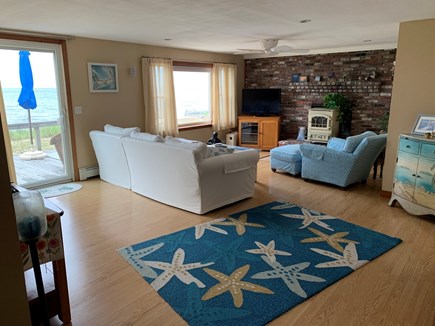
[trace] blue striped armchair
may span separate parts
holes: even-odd
[[[373,164],[386,145],[387,134],[378,135],[370,130],[359,135],[347,137],[346,139],[332,138],[326,146],[311,144],[301,144],[300,149],[302,157],[302,178],[328,183],[344,187],[359,182],[366,182]]]

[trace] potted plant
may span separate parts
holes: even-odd
[[[380,133],[387,133],[388,131],[389,116],[389,112],[385,112],[383,116],[379,119],[379,123]]]
[[[352,115],[352,102],[341,94],[337,93],[331,93],[324,96],[323,101],[323,106],[326,108],[333,109],[337,111],[337,120],[340,126],[340,135],[345,137],[350,135],[350,131]]]

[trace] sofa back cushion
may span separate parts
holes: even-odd
[[[157,142],[164,142],[164,138],[160,135],[155,135],[147,133],[133,131],[130,135],[130,137],[137,139],[148,141]]]
[[[186,142],[175,140],[169,140],[169,142],[167,138],[165,140],[165,144],[169,147],[173,147],[185,149],[192,151],[194,156],[195,162],[199,162],[203,160],[206,156],[207,145],[203,143],[198,141],[190,142]]]
[[[344,152],[353,153],[354,151],[358,146],[361,142],[361,141],[367,137],[376,135],[377,134],[371,131],[367,131],[363,133],[358,135],[352,136],[347,137],[342,150]]]
[[[107,123],[104,127],[104,132],[106,132],[114,135],[123,136],[131,136],[129,135],[133,132],[140,132],[140,128],[136,127],[124,128],[119,127],[108,124]]]

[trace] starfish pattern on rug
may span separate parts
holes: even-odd
[[[225,267],[226,271],[230,272],[236,268],[236,262],[242,259],[250,261],[254,263],[258,261],[257,257],[252,256],[245,253],[240,247],[245,240],[243,237],[239,237],[232,242],[228,242],[224,241],[220,242],[215,242],[203,240],[202,243],[208,247],[213,251],[208,257],[209,260],[215,262],[221,262]]]
[[[345,248],[343,252],[343,256],[340,255],[333,252],[328,251],[316,248],[311,248],[311,250],[316,252],[322,255],[336,259],[337,260],[317,264],[315,267],[320,268],[346,267],[349,267],[355,270],[359,268],[369,262],[368,260],[358,260],[358,254],[354,243],[349,243]]]
[[[203,302],[200,296],[200,291],[198,287],[190,285],[187,288],[187,300],[182,302],[187,306],[183,307],[174,307],[175,310],[181,312],[180,314],[185,320],[189,320],[190,324],[205,326],[208,325],[215,325],[215,322],[222,321],[231,320],[235,318],[241,318],[249,316],[251,314],[249,311],[238,308],[210,307],[204,307]]]
[[[273,210],[278,210],[290,208],[299,207],[298,205],[288,202],[283,201],[281,205],[278,205],[271,208]]]
[[[230,217],[225,218],[229,220],[230,221],[226,221],[215,223],[214,224],[222,225],[235,226],[238,235],[243,235],[246,231],[246,230],[245,226],[258,227],[264,228],[263,227],[265,226],[260,224],[255,223],[251,223],[247,222],[248,217],[246,213],[244,213],[237,219]]]
[[[256,241],[255,240],[255,244],[260,248],[258,249],[254,249],[244,250],[247,252],[254,254],[263,254],[267,256],[270,260],[271,261],[275,263],[276,259],[275,255],[278,255],[291,256],[292,254],[288,252],[277,250],[275,250],[275,242],[276,241],[272,240],[266,245],[260,242]]]
[[[294,293],[301,297],[305,298],[308,296],[299,283],[298,280],[301,280],[311,282],[325,282],[325,279],[312,275],[302,273],[300,272],[310,266],[310,262],[304,262],[288,266],[283,266],[277,261],[273,262],[265,256],[260,256],[267,264],[274,269],[257,273],[251,277],[257,279],[270,279],[281,278],[290,290]]]
[[[191,275],[188,271],[189,270],[200,268],[214,264],[213,262],[203,264],[198,262],[194,263],[184,264],[185,254],[184,249],[178,248],[174,254],[172,261],[172,263],[163,262],[159,261],[144,261],[146,265],[165,271],[156,277],[150,285],[157,291],[163,287],[175,276],[182,282],[185,284],[195,283],[199,288],[204,288],[205,286],[201,281]]]
[[[165,243],[158,243],[158,244],[144,248],[140,249],[136,251],[131,247],[124,248],[119,250],[119,251],[127,260],[133,264],[138,271],[142,277],[154,278],[158,277],[157,276],[156,272],[143,262],[142,258],[154,252],[162,247]]]
[[[342,239],[350,233],[348,232],[339,232],[329,235],[326,234],[316,229],[308,227],[309,230],[313,233],[317,235],[318,235],[318,237],[308,238],[301,240],[301,243],[325,242],[333,248],[339,251],[339,252],[343,252],[343,247],[338,243],[351,243],[358,244],[358,242],[352,240],[344,239]]]
[[[297,214],[281,214],[282,216],[299,219],[303,220],[302,224],[304,225],[299,229],[305,228],[312,224],[313,223],[323,228],[327,229],[331,231],[334,231],[329,225],[324,222],[321,221],[324,220],[336,219],[336,217],[334,217],[327,215],[321,215],[317,212],[312,210],[311,213],[309,209],[303,208],[301,208],[302,214],[303,215]],[[319,215],[313,215],[313,213],[317,214]]]
[[[204,234],[206,229],[211,231],[226,235],[228,235],[228,232],[224,230],[214,226],[211,224],[215,224],[216,222],[220,222],[225,220],[225,218],[221,218],[216,220],[198,225],[195,226],[195,239],[200,239]]]
[[[220,295],[228,291],[229,291],[232,296],[235,307],[240,308],[243,304],[243,294],[242,290],[266,294],[274,294],[274,292],[264,287],[250,282],[242,281],[242,278],[246,275],[250,268],[249,263],[239,268],[232,272],[229,276],[215,270],[204,268],[204,271],[214,278],[220,282],[213,286],[203,295],[202,300],[208,300]]]

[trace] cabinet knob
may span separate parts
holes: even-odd
[[[410,148],[410,146],[408,145],[404,146],[407,148]]]
[[[417,174],[412,174],[413,177],[417,176],[415,175]]]

